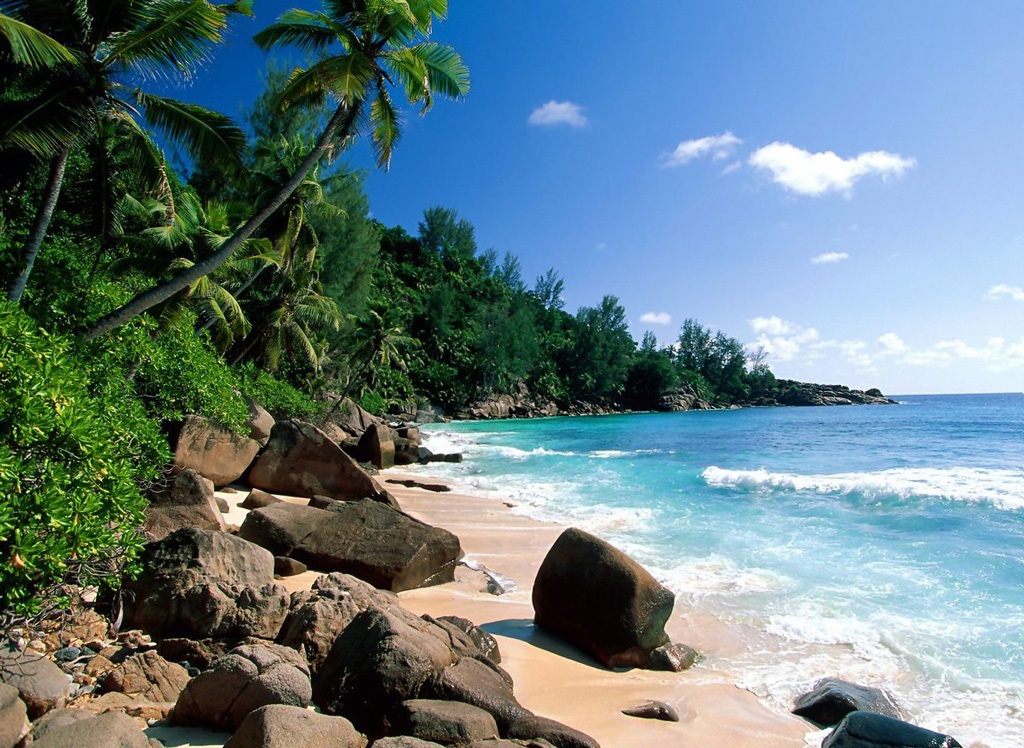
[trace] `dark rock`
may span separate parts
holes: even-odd
[[[491,714],[503,735],[508,730],[511,724],[532,715],[515,698],[510,677],[491,663],[471,658],[462,658],[458,662],[435,673],[422,687],[420,695],[427,698],[460,701],[478,707]]]
[[[282,503],[281,499],[267,492],[255,488],[250,491],[245,500],[241,503],[241,507],[250,510],[260,508],[274,504]]]
[[[670,705],[659,701],[648,701],[640,705],[622,710],[623,714],[640,718],[661,720],[672,722],[680,722],[680,717],[677,710]]]
[[[835,726],[849,713],[855,711],[872,712],[901,720],[904,716],[890,694],[880,689],[858,685],[839,679],[832,678],[818,681],[813,690],[798,697],[791,712],[806,719],[819,727]]]
[[[21,700],[17,687],[4,683],[0,683],[0,748],[14,748],[29,731],[26,704]]]
[[[221,653],[211,640],[199,641],[183,638],[170,638],[159,641],[156,650],[165,660],[178,663],[187,663],[194,668],[201,670],[208,668]]]
[[[451,488],[445,484],[424,483],[409,479],[388,479],[386,482],[390,484],[400,485],[411,488],[416,488],[428,491],[437,492],[450,492]]]
[[[134,697],[138,697],[154,702],[175,702],[191,678],[182,666],[166,660],[153,649],[129,658],[109,672],[103,680],[103,689],[107,691],[115,691]]]
[[[506,737],[528,740],[539,739],[546,740],[557,748],[600,748],[598,742],[586,734],[558,722],[547,718],[532,715],[516,721],[510,727]]]
[[[152,745],[135,721],[123,713],[117,711],[75,720],[59,725],[51,725],[40,737],[33,737],[32,748],[148,748]]]
[[[420,448],[420,464],[428,464],[437,462],[450,463],[461,463],[463,460],[463,455],[460,453],[440,454],[436,454],[425,448]]]
[[[59,708],[50,711],[31,725],[31,738],[29,743],[39,740],[51,730],[56,730],[82,720],[94,719],[96,714],[87,710],[68,708]]]
[[[387,427],[381,424],[372,423],[364,432],[360,438],[358,448],[362,459],[369,462],[379,469],[385,469],[395,466],[395,447],[392,435]]]
[[[294,576],[306,572],[309,568],[304,564],[296,559],[280,556],[275,556],[274,561],[274,573],[276,577],[285,577]]]
[[[246,422],[249,433],[249,438],[258,442],[260,446],[265,446],[269,440],[270,435],[275,421],[271,414],[267,411],[259,404],[250,398],[247,398],[248,412]]]
[[[197,472],[189,469],[170,477],[166,482],[155,484],[146,492],[151,504],[145,509],[146,519],[143,531],[150,540],[159,540],[182,527],[197,527],[205,530],[223,531],[227,528],[216,501],[212,485]]]
[[[125,622],[156,637],[219,638],[254,636],[271,639],[275,637],[288,612],[289,596],[283,587],[273,584],[273,557],[268,551],[229,534],[185,528],[145,547],[141,559],[142,573],[135,579],[125,581]]]
[[[367,411],[349,398],[342,398],[326,417],[326,422],[339,427],[342,431],[350,436],[359,438],[370,426],[382,422],[378,418]]]
[[[331,497],[321,495],[316,495],[309,499],[307,506],[320,509],[325,509],[336,503],[336,500]]]
[[[440,748],[440,744],[432,741],[423,740],[412,736],[390,736],[374,741],[371,748]]]
[[[402,437],[398,437],[394,439],[395,455],[395,464],[399,466],[406,466],[415,464],[419,461],[420,457],[419,453],[420,447],[418,443]]]
[[[230,507],[226,499],[215,495],[215,501],[219,511],[223,514],[230,512]]]
[[[454,625],[466,634],[473,642],[484,656],[496,664],[500,664],[501,658],[499,647],[497,642],[492,635],[485,631],[468,619],[456,616],[441,616],[438,621]]]
[[[396,721],[397,731],[422,739],[445,745],[463,745],[472,741],[496,738],[498,734],[496,723],[492,716],[482,709],[460,702],[425,699],[416,699],[403,702]]]
[[[0,682],[16,688],[26,708],[28,716],[33,721],[52,709],[63,706],[70,693],[70,683],[64,672],[48,658],[35,652],[12,650],[0,647]]]
[[[261,707],[249,713],[231,738],[225,743],[225,748],[364,748],[366,740],[346,718],[320,714],[294,706],[273,704]]]
[[[272,492],[296,496],[311,497],[318,494],[349,500],[375,497],[379,489],[368,475],[324,433],[310,424],[292,420],[276,422],[268,444],[255,460],[248,474],[249,486]]]
[[[931,731],[891,717],[863,711],[855,711],[848,714],[822,743],[822,748],[963,748],[953,737]]]
[[[294,652],[289,657],[271,646],[249,645],[235,648],[227,655],[217,660],[210,669],[190,681],[178,699],[172,714],[174,724],[232,730],[236,729],[250,712],[271,704],[281,704],[305,708],[309,704],[311,689],[308,669],[293,660]]]
[[[546,556],[537,575],[532,594],[536,624],[580,648],[608,667],[647,667],[651,651],[669,642],[664,627],[673,609],[674,594],[660,584],[644,569],[625,554],[604,541],[575,528],[569,528],[559,537]]]
[[[340,573],[334,573],[317,578],[311,590],[292,593],[290,611],[277,639],[279,644],[295,649],[304,654],[315,676],[335,641],[349,623],[361,612],[370,608],[385,609],[398,606],[398,597],[389,592],[382,591],[352,576]]]
[[[403,701],[419,697],[422,686],[431,676],[454,662],[455,656],[435,626],[397,607],[389,610],[369,609],[358,614],[337,639],[313,680],[313,700],[326,713],[345,716],[361,731],[372,739],[384,736]]]
[[[778,380],[772,395],[774,404],[792,406],[858,405],[867,404],[896,404],[896,401],[884,397],[879,390],[873,389],[863,392],[840,385],[827,385],[798,382],[790,380]]]
[[[58,662],[71,662],[77,659],[82,653],[81,648],[69,646],[58,649],[52,655],[54,660]]]
[[[233,482],[243,475],[260,449],[260,444],[254,439],[242,436],[213,424],[203,417],[188,415],[180,426],[173,444],[174,453],[171,467],[176,473],[190,469],[209,479],[217,486],[226,485]]]
[[[697,663],[701,658],[700,654],[694,649],[686,645],[678,643],[668,643],[653,650],[648,659],[647,668],[651,670],[678,672],[688,669]]]
[[[455,564],[462,554],[458,538],[445,530],[431,527],[376,501],[365,500],[357,502],[342,502],[327,511],[283,503],[255,510],[247,516],[240,531],[240,536],[279,555],[297,559],[313,569],[329,572],[338,571],[351,574],[379,588],[399,591],[453,581]]]

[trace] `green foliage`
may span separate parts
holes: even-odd
[[[624,391],[624,401],[627,406],[636,410],[654,410],[659,409],[662,397],[676,386],[678,378],[674,367],[666,352],[657,350],[656,341],[651,333],[647,333],[639,350],[632,360],[626,379]]]
[[[244,394],[261,405],[277,420],[296,418],[307,420],[314,419],[323,413],[323,404],[315,402],[307,395],[289,384],[256,367],[250,362],[238,368],[238,374],[241,381],[240,386]]]
[[[140,492],[139,483],[151,479],[169,456],[161,433],[118,379],[118,369],[104,370],[104,357],[82,356],[69,338],[43,331],[13,304],[0,303],[0,496],[0,610],[33,611],[43,590],[65,582],[117,584],[117,572],[136,556],[142,544],[134,529],[141,523],[146,500]]]
[[[386,413],[387,405],[386,400],[374,391],[366,391],[361,397],[358,404],[365,410],[373,415],[382,416]]]

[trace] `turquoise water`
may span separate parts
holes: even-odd
[[[819,677],[836,676],[891,689],[917,724],[950,733],[964,745],[1017,748],[1024,743],[1024,395],[901,396],[899,406],[761,409],[447,424],[427,429],[427,446],[436,451],[463,451],[465,463],[424,468],[478,493],[514,502],[516,512],[590,530],[632,554],[677,594],[677,614],[708,613],[738,628],[755,627],[769,643],[711,661],[776,709],[784,709]]]

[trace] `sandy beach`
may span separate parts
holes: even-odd
[[[605,748],[680,745],[703,745],[721,748],[780,748],[816,744],[814,728],[802,720],[768,709],[753,694],[736,686],[728,674],[703,664],[683,673],[607,670],[580,652],[535,628],[532,623],[531,585],[545,553],[564,528],[517,515],[504,501],[455,493],[439,493],[387,483],[390,478],[439,482],[418,471],[411,475],[391,469],[379,477],[408,513],[430,524],[446,528],[459,537],[467,558],[515,585],[500,597],[487,592],[485,575],[461,568],[454,583],[400,593],[404,604],[417,614],[458,615],[472,620],[497,638],[502,654],[502,666],[512,675],[519,702],[537,713],[563,722],[594,736]],[[672,639],[708,653],[752,645],[750,638],[739,636],[717,621],[688,618],[678,605],[667,628]],[[682,718],[677,724],[622,715],[621,710],[649,700],[663,701],[675,707]],[[305,584],[307,580],[294,579],[293,584]]]

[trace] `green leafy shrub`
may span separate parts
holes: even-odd
[[[40,593],[53,586],[68,581],[90,584],[103,579],[116,586],[118,571],[132,561],[142,544],[136,532],[146,503],[139,484],[154,478],[169,456],[160,430],[130,395],[117,368],[106,370],[102,355],[94,359],[76,350],[72,339],[42,330],[12,303],[0,304],[0,497],[0,610],[30,612],[38,606]]]
[[[289,384],[256,367],[250,362],[237,369],[243,393],[261,405],[276,419],[298,418],[303,419],[314,418],[322,413],[323,406],[316,403],[309,397]]]
[[[373,415],[382,416],[385,414],[387,407],[387,402],[377,393],[373,391],[367,391],[361,396],[359,404],[362,408]]]

